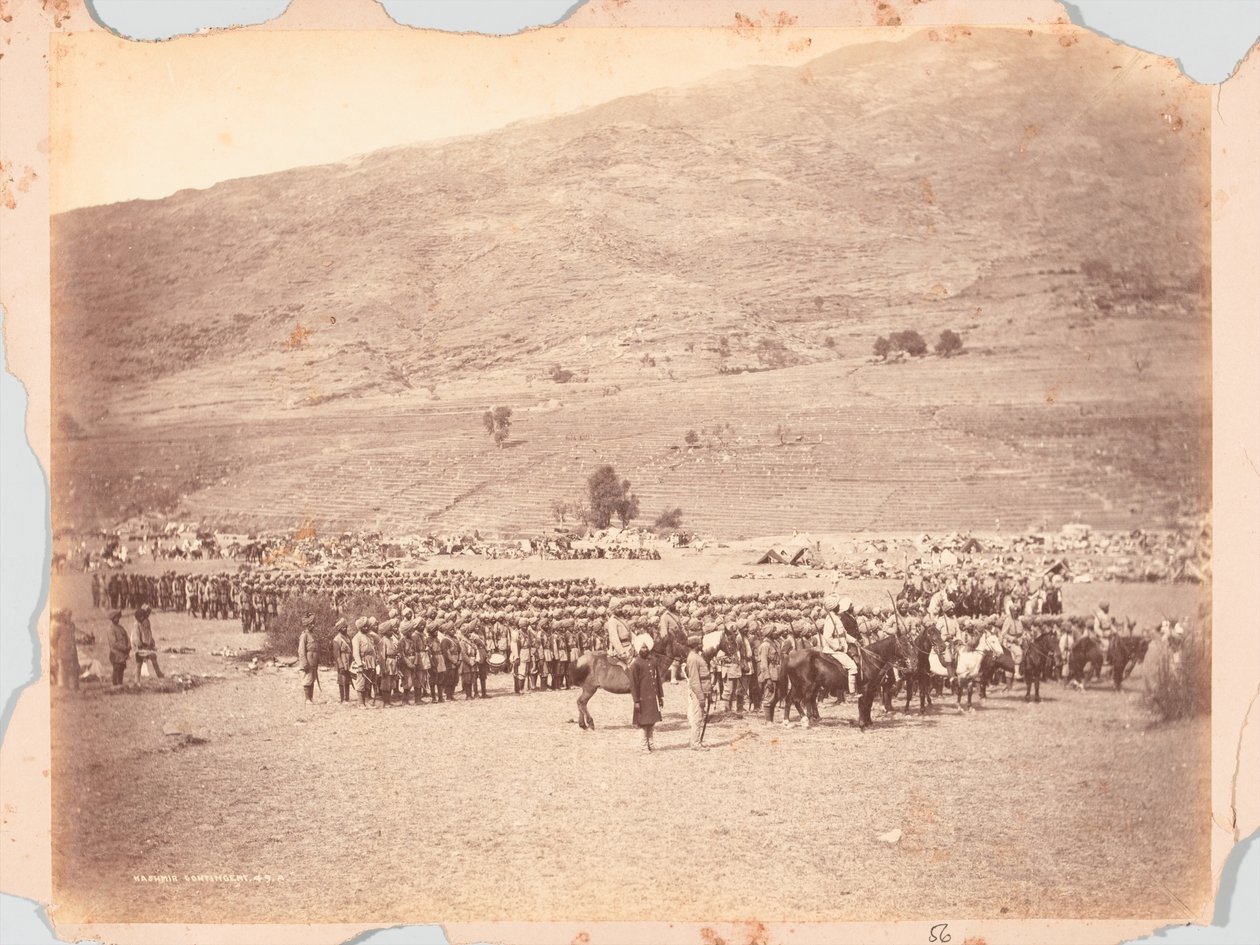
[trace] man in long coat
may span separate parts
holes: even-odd
[[[663,708],[663,688],[655,662],[650,656],[648,647],[645,643],[640,645],[638,656],[630,665],[628,672],[631,694],[633,701],[633,723],[643,730],[645,739],[642,750],[649,753],[653,750],[652,738],[654,726],[662,719],[661,712]]]

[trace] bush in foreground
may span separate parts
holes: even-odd
[[[1173,650],[1161,641],[1153,641],[1145,661],[1146,691],[1147,705],[1154,715],[1165,721],[1209,714],[1211,707],[1211,678],[1210,617],[1206,617],[1196,629],[1186,634],[1179,650]]]
[[[385,620],[390,606],[384,597],[369,593],[353,593],[343,599],[341,612],[336,609],[330,594],[305,594],[288,597],[281,602],[278,615],[267,632],[266,653],[282,658],[296,656],[298,640],[302,627],[302,616],[309,610],[315,617],[314,629],[321,663],[327,664],[331,658],[331,640],[334,634],[334,625],[338,617],[344,616],[350,624],[349,635],[354,633],[353,621],[360,616],[374,616],[379,620]]]

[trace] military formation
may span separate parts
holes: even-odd
[[[123,571],[92,571],[91,590],[94,607],[107,610],[130,610],[144,605],[153,611],[179,612],[200,619],[240,620],[243,632],[266,632],[278,615],[280,603],[295,587],[282,572],[184,573],[168,570],[156,576]]]
[[[1008,653],[1018,668],[1023,647],[1031,633],[1051,625],[1059,637],[1064,675],[1071,649],[1088,636],[1108,654],[1113,637],[1134,633],[1134,623],[1101,606],[1094,616],[1063,617],[1060,578],[1033,573],[909,572],[898,595],[884,607],[859,606],[835,592],[766,590],[744,595],[714,595],[706,584],[605,587],[590,579],[535,580],[523,575],[478,576],[464,570],[417,571],[381,567],[352,570],[305,571],[246,568],[234,573],[93,573],[93,602],[109,611],[136,608],[182,612],[204,619],[239,619],[245,633],[273,629],[282,616],[302,623],[298,658],[305,672],[309,665],[308,699],[322,665],[335,668],[340,701],[389,706],[485,696],[489,673],[511,673],[515,693],[572,688],[573,667],[584,652],[607,651],[629,659],[633,654],[617,642],[648,636],[655,642],[673,637],[684,655],[691,638],[720,638],[711,662],[717,696],[733,711],[761,710],[766,687],[761,655],[767,644],[782,661],[795,647],[819,647],[843,664],[854,689],[857,649],[892,633],[935,627],[948,651],[979,645]],[[676,681],[682,677],[682,658],[669,669]]]

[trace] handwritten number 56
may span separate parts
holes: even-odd
[[[946,923],[943,923],[932,926],[929,932],[929,943],[946,943],[950,942],[952,937],[947,931],[948,927]]]

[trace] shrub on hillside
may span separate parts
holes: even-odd
[[[331,658],[330,642],[334,634],[334,625],[338,617],[344,616],[350,624],[349,632],[353,636],[355,619],[361,616],[373,616],[383,621],[388,613],[389,605],[385,598],[373,593],[353,593],[343,599],[340,612],[334,605],[331,594],[314,593],[290,596],[281,602],[278,614],[267,632],[266,653],[283,658],[296,656],[298,640],[302,626],[302,615],[309,611],[315,616],[314,630],[318,644],[321,663],[327,664]]]
[[[550,371],[550,378],[557,383],[566,383],[570,381],[574,378],[574,373],[557,363],[553,365]]]
[[[963,346],[963,341],[960,335],[949,328],[941,332],[935,347],[936,354],[943,357],[948,357],[962,350]]]
[[[676,507],[671,509],[667,509],[658,515],[654,523],[655,529],[668,530],[676,529],[681,525],[683,513],[681,507]]]
[[[926,354],[928,350],[928,346],[926,342],[918,332],[913,330],[903,330],[892,335],[890,339],[893,349],[903,351],[914,357],[920,357]]]
[[[886,359],[892,350],[892,346],[888,337],[884,336],[879,336],[874,343],[873,349],[875,355],[881,359]]]
[[[763,365],[770,368],[780,368],[790,366],[798,362],[798,358],[780,339],[767,337],[759,340],[756,351],[759,362]]]

